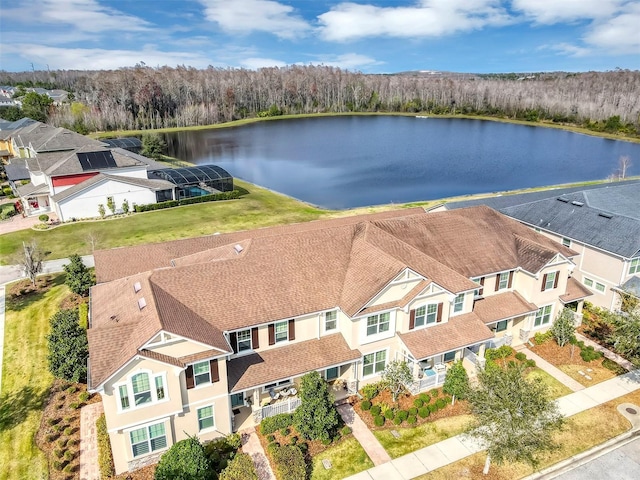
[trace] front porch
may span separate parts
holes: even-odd
[[[52,211],[49,195],[49,187],[45,184],[35,185],[31,183],[18,187],[18,194],[19,194],[22,207],[22,213],[26,216],[36,216],[44,213],[48,213]]]

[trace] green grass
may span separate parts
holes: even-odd
[[[574,392],[572,390],[547,373],[537,367],[529,372],[526,376],[529,380],[540,379],[544,384],[548,386],[549,392],[551,398],[556,399]]]
[[[6,297],[6,313],[4,355],[2,374],[2,392],[0,399],[0,480],[40,479],[49,477],[46,458],[36,445],[34,438],[39,427],[46,398],[53,379],[47,368],[47,343],[45,338],[49,331],[49,318],[57,311],[59,303],[70,292],[64,284],[64,275],[59,275],[53,278],[50,288],[45,293],[34,293],[17,300]]]
[[[410,428],[393,428],[400,434],[400,438],[396,438],[390,433],[392,429],[384,430],[378,430],[373,432],[378,440],[392,458],[396,458],[412,452],[419,449],[442,441],[466,431],[472,420],[472,415],[457,415],[459,416],[443,418],[432,422],[428,422],[418,426]]]
[[[355,438],[351,437],[342,441],[337,445],[329,448],[313,458],[313,471],[311,476],[311,480],[333,480],[342,479],[373,467],[373,463],[369,458],[364,450]],[[329,459],[332,464],[332,469],[326,470],[322,463],[322,459]]]

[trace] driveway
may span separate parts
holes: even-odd
[[[41,223],[37,216],[23,217],[21,215],[17,215],[6,220],[0,221],[0,235],[17,231],[22,230],[29,229],[33,226]],[[56,212],[47,212],[47,214],[51,220],[57,220]]]

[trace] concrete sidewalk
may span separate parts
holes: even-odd
[[[351,405],[344,404],[337,407],[339,413],[347,426],[351,428],[354,436],[361,445],[375,466],[388,464],[391,459],[389,455],[384,449],[377,439],[362,420],[355,412]],[[394,478],[386,476],[385,478]]]
[[[446,465],[450,464],[483,450],[480,444],[462,434],[438,443],[421,449],[352,476],[347,480],[383,480],[392,479],[407,480],[424,474]],[[640,372],[634,371],[628,373],[586,388],[556,400],[561,413],[566,416],[571,416],[640,389]]]
[[[536,366],[550,375],[573,391],[575,392],[587,388],[544,359],[525,347],[526,346],[520,346],[515,349],[525,354],[529,358],[535,360]]]

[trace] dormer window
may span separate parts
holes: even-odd
[[[558,284],[559,275],[560,271],[552,272],[543,275],[541,291],[551,290],[552,289],[557,288]]]
[[[456,313],[463,311],[464,303],[465,294],[463,293],[458,295],[457,295],[454,300],[454,306],[453,311]]]
[[[337,311],[333,311],[325,312],[324,317],[324,323],[325,331],[327,332],[332,331],[337,329]]]
[[[148,372],[140,372],[131,376],[125,383],[113,386],[119,397],[119,410],[123,411],[132,408],[142,407],[148,405],[150,405],[166,399],[166,392],[165,388],[166,382],[166,377],[165,373],[155,375]]]
[[[237,332],[237,351],[240,352],[252,349],[251,338],[251,329],[241,331]]]
[[[497,275],[496,280],[495,291],[499,291],[504,289],[511,288],[512,284],[513,274],[513,270],[508,272],[503,272]]]

